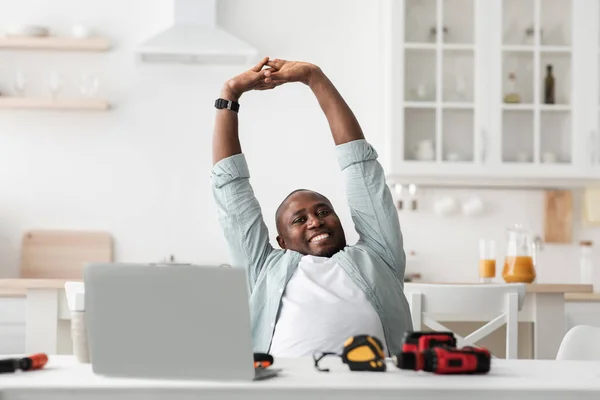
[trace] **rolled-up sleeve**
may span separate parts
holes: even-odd
[[[211,172],[211,178],[214,186],[219,189],[233,181],[240,178],[250,178],[249,170],[244,154],[237,154],[221,160],[215,164]]]
[[[268,230],[264,222],[261,208],[255,196],[249,180],[250,174],[244,154],[237,154],[221,160],[212,167],[211,175],[213,196],[217,207],[217,216],[225,237],[230,254],[232,266],[246,268],[251,291],[269,254],[273,249],[269,242]]]
[[[348,203],[356,230],[362,242],[385,260],[386,264],[403,278],[405,270],[405,255],[403,247],[403,239],[397,212],[390,190],[385,181],[385,176],[383,168],[377,159],[378,155],[375,149],[363,138],[336,146],[337,159],[344,176]]]

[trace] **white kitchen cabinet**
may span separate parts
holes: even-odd
[[[567,301],[565,304],[565,308],[566,326],[568,330],[578,325],[588,325],[598,327],[600,327],[600,302],[596,301]]]
[[[586,131],[589,135],[587,142],[590,150],[589,157],[589,161],[595,173],[600,175],[600,91],[599,87],[600,77],[600,2],[591,0],[590,11],[585,17],[592,20],[588,24],[591,28],[587,33],[592,40],[593,44],[588,49],[591,59],[587,67],[586,74],[590,74],[591,78],[588,82],[590,89],[587,93],[586,104],[587,123],[585,127]]]
[[[4,297],[0,296],[0,355],[5,354],[16,354],[23,353],[25,349],[25,302],[23,298]]]
[[[2,355],[15,354],[20,354],[25,353],[25,324],[16,324],[0,323],[0,358]]]
[[[383,57],[383,111],[387,144],[384,155],[390,181],[402,183],[423,183],[559,187],[578,186],[600,177],[600,96],[598,88],[600,57],[600,12],[597,0],[385,0],[382,7]],[[553,69],[555,102],[545,102],[544,81],[548,65]],[[519,102],[509,102],[511,90],[512,81]]]

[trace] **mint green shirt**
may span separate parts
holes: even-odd
[[[346,194],[351,214],[359,239],[356,244],[347,246],[332,257],[361,289],[380,317],[386,337],[380,339],[385,341],[390,354],[400,353],[404,332],[412,329],[409,306],[404,294],[405,255],[401,230],[396,209],[375,149],[366,140],[362,139],[336,146],[337,158],[345,180]],[[303,254],[294,251],[275,248],[269,243],[269,234],[263,219],[262,212],[249,181],[249,171],[244,154],[238,154],[219,161],[213,168],[211,173],[213,193],[217,208],[218,216],[228,247],[232,266],[246,269],[248,280],[254,352],[268,352],[278,318],[283,294]]]

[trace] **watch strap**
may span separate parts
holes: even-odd
[[[237,112],[239,111],[240,105],[239,103],[231,100],[227,100],[222,98],[218,98],[215,102],[215,107],[218,109],[227,109],[232,111]]]

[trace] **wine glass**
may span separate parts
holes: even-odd
[[[94,95],[99,85],[99,80],[96,76],[89,73],[82,73],[80,77],[79,84],[80,93],[86,97],[90,97]]]
[[[55,71],[54,71],[50,73],[49,80],[49,87],[52,98],[54,101],[57,98],[59,93],[62,89],[64,84],[64,80],[63,75]]]
[[[13,90],[15,94],[16,95],[21,97],[25,95],[25,91],[27,82],[27,76],[23,71],[19,70],[15,75],[15,80],[13,84]]]

